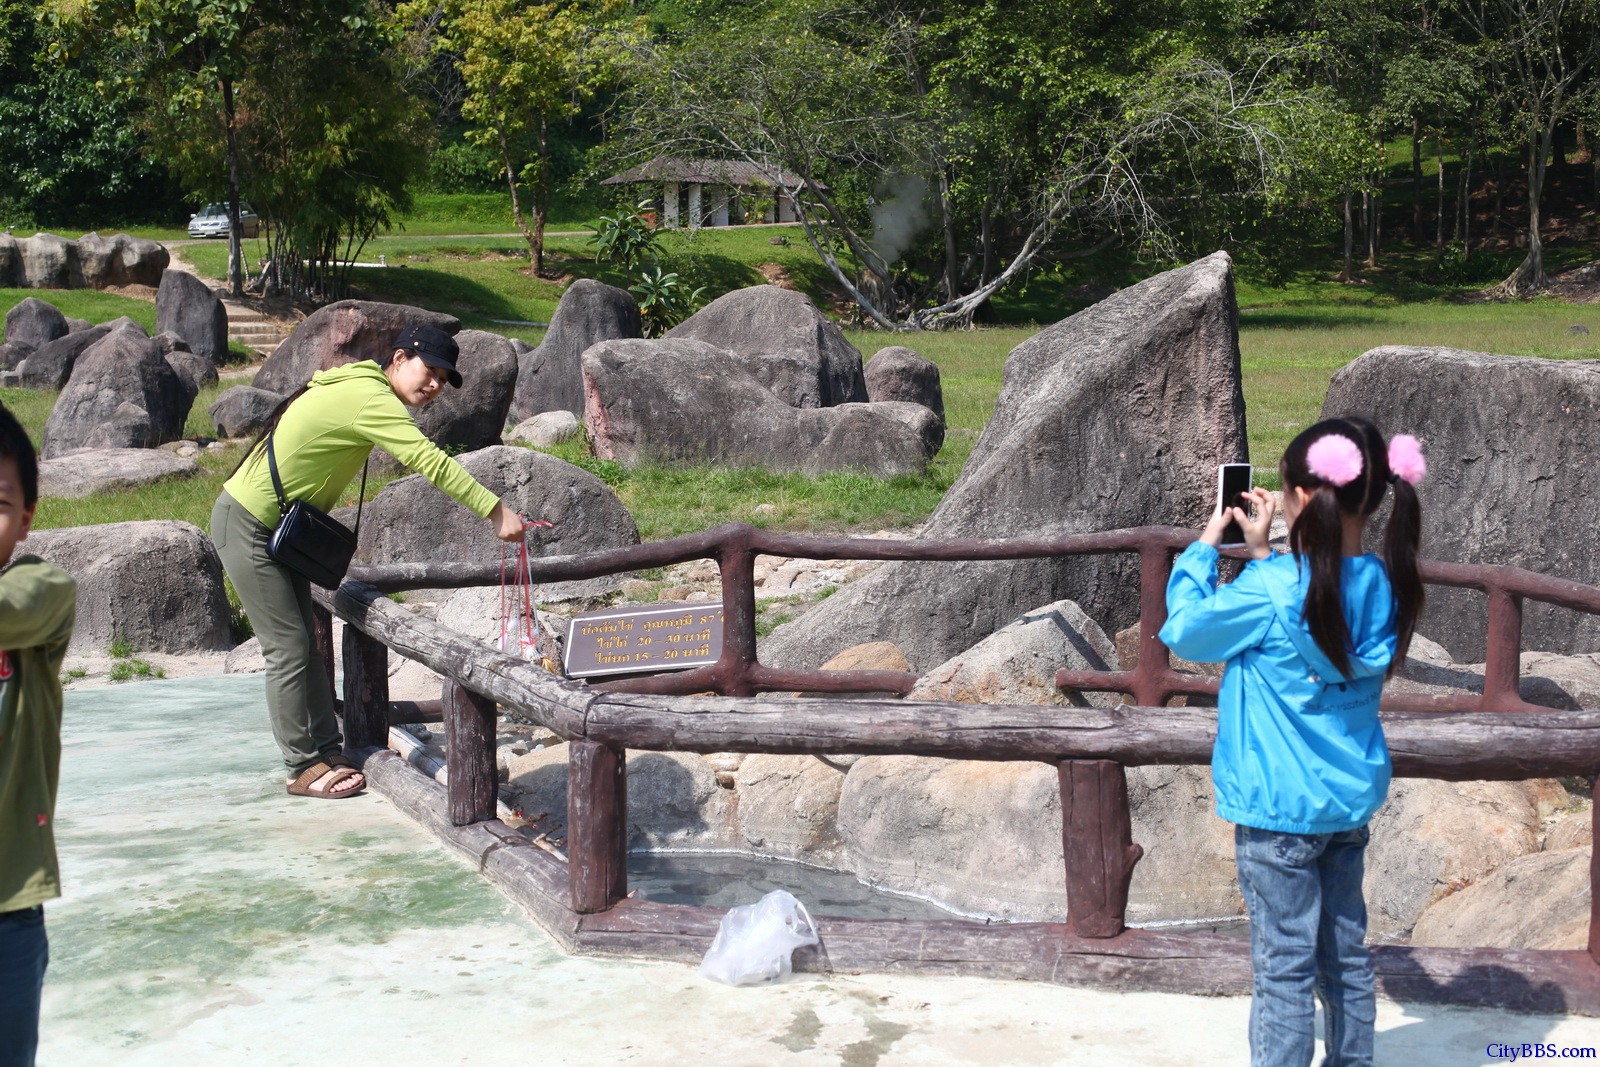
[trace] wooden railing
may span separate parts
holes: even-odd
[[[1248,960],[1238,939],[1202,934],[1155,934],[1125,927],[1129,881],[1143,850],[1132,839],[1125,766],[1209,763],[1217,723],[1213,709],[1158,706],[1175,694],[1215,692],[1215,680],[1175,672],[1156,635],[1165,617],[1164,591],[1173,553],[1194,538],[1193,531],[1154,527],[1051,539],[916,541],[802,537],[733,526],[663,542],[533,562],[535,581],[573,580],[706,558],[718,561],[723,581],[725,624],[721,659],[714,666],[601,687],[566,681],[388,602],[385,591],[494,584],[498,567],[446,564],[359,568],[336,594],[317,599],[345,620],[343,708],[347,746],[366,753],[384,748],[391,723],[445,721],[450,824],[486,827],[483,848],[496,851],[520,838],[495,820],[495,705],[511,708],[569,740],[568,869],[556,872],[527,857],[516,861],[545,897],[564,873],[571,945],[628,953],[702,953],[715,926],[704,910],[626,900],[626,749],[711,752],[906,754],[989,760],[1036,760],[1057,766],[1062,790],[1067,923],[992,927],[956,922],[834,920],[826,925],[824,946],[833,965],[975,971],[1201,992],[1248,991]],[[757,697],[764,690],[907,693],[914,678],[900,672],[791,671],[762,666],[755,656],[754,559],[759,554],[825,559],[1000,560],[1135,551],[1141,558],[1141,648],[1132,671],[1062,671],[1056,680],[1067,688],[1129,692],[1136,705],[1105,709],[820,697],[801,701]],[[1521,602],[1526,597],[1600,615],[1600,589],[1509,568],[1427,563],[1422,573],[1428,583],[1482,589],[1488,594],[1489,650],[1483,694],[1386,698],[1383,718],[1397,776],[1463,780],[1596,775],[1600,770],[1600,714],[1537,708],[1518,696]],[[1383,987],[1394,997],[1600,1013],[1600,892],[1595,893],[1587,953],[1378,948],[1374,958]],[[391,704],[385,667],[390,648],[449,678],[441,702]],[[565,920],[545,900],[529,904],[548,926]],[[324,650],[331,653],[331,620],[322,618]],[[369,760],[369,774],[390,774]]]

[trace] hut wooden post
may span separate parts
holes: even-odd
[[[453,826],[464,826],[494,818],[496,814],[497,780],[496,743],[497,705],[493,699],[478,694],[453,681],[446,681],[443,693],[449,814]]]
[[[573,910],[581,914],[605,911],[627,895],[627,814],[625,754],[621,748],[577,739],[569,744],[568,813],[568,847],[570,888]]]
[[[335,684],[335,664],[333,634],[333,619],[331,610],[314,601],[312,609],[313,631],[313,649],[322,657],[327,686],[330,694],[337,694],[338,690]]]
[[[1111,938],[1123,933],[1131,876],[1144,850],[1131,840],[1131,820],[1124,767],[1117,762],[1104,760],[1067,760],[1058,764],[1063,804],[1063,836],[1068,902],[1067,925],[1074,935],[1086,938]]]
[[[389,700],[387,675],[388,649],[384,643],[353,626],[346,626],[343,633],[343,722],[345,745],[352,750],[374,747],[386,747],[388,738]]]

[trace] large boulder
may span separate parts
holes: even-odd
[[[169,269],[162,273],[156,297],[157,329],[159,333],[171,332],[183,340],[189,350],[215,363],[224,362],[228,353],[228,317],[223,303],[209,287],[194,275],[185,271]]]
[[[1429,474],[1419,487],[1423,513],[1423,554],[1428,558],[1467,563],[1508,564],[1589,584],[1600,584],[1600,541],[1572,533],[1600,526],[1600,494],[1573,490],[1600,476],[1600,360],[1562,361],[1503,356],[1441,348],[1392,346],[1369,351],[1333,375],[1324,403],[1324,414],[1363,413],[1389,433],[1408,432],[1421,437],[1428,452]],[[1485,647],[1484,600],[1481,593],[1431,586],[1420,628],[1462,661],[1483,660]],[[1529,601],[1524,607],[1524,646],[1551,652],[1600,652],[1600,619]]]
[[[22,274],[20,281],[24,287],[65,289],[81,287],[81,273],[78,266],[76,243],[52,234],[39,233],[20,242]]]
[[[112,329],[78,358],[70,381],[60,395],[45,427],[40,454],[47,459],[81,448],[152,447],[179,439],[194,396],[162,355],[160,344],[136,328]]]
[[[1411,944],[1437,947],[1566,950],[1582,950],[1587,947],[1591,909],[1590,882],[1592,846],[1520,856],[1483,879],[1435,902],[1421,915],[1411,938]]]
[[[235,386],[221,393],[208,409],[208,414],[216,428],[219,437],[234,438],[252,436],[264,427],[272,414],[285,399],[285,395],[249,386]]]
[[[36,349],[31,345],[21,342],[5,342],[0,344],[0,370],[9,371],[17,370],[20,366]]]
[[[41,496],[79,498],[98,493],[135,488],[165,479],[194,477],[201,470],[195,461],[161,449],[135,448],[88,449],[41,461],[39,465],[39,487]]]
[[[776,395],[742,365],[738,356],[692,339],[605,341],[591,347],[583,357],[586,396],[585,420],[597,455],[629,465],[653,462],[694,462],[795,471],[815,475],[831,471],[860,470],[881,477],[923,472],[930,458],[927,433],[905,421],[911,414],[930,423],[936,417],[924,408],[901,404],[893,415],[877,409],[891,405],[848,404],[832,407],[794,407]]]
[[[796,367],[807,368],[807,377],[820,382],[815,403],[824,406],[868,401],[860,353],[837,326],[825,318],[803,293],[763,284],[724,294],[666,333],[667,338],[694,340],[746,357],[745,366],[765,382],[762,366],[770,367],[774,384],[796,382]],[[808,406],[774,389],[796,406]]]
[[[1365,890],[1371,930],[1377,937],[1392,938],[1406,935],[1433,902],[1538,848],[1539,810],[1522,782],[1448,782],[1426,779],[1400,779],[1392,783],[1389,796],[1371,822],[1372,836],[1367,850]]]
[[[28,356],[21,370],[21,383],[25,388],[54,391],[62,389],[70,378],[77,361],[85,351],[111,332],[111,326],[103,325],[66,334],[44,345]]]
[[[406,327],[418,324],[430,324],[454,335],[462,325],[455,317],[410,306],[358,300],[344,300],[325,306],[304,319],[267,359],[252,382],[258,388],[287,395],[304,385],[315,372],[352,362],[381,359],[392,351],[394,343]]]
[[[940,373],[937,364],[902,346],[890,346],[876,352],[866,364],[864,375],[868,397],[871,402],[900,401],[920,404],[932,410],[943,420],[945,416]]]
[[[909,695],[910,700],[952,701],[976,704],[1035,704],[1113,707],[1121,702],[1120,694],[1064,692],[1054,685],[1056,671],[1063,668],[1082,670],[1118,670],[1116,647],[1099,626],[1069,599],[1034,609],[923,676]]]
[[[754,754],[743,757],[736,771],[734,811],[744,846],[759,853],[831,866],[841,862],[844,851],[837,830],[838,807],[846,774],[838,765],[810,756]]]
[[[9,234],[0,233],[0,288],[20,288],[24,286],[23,249],[21,242]]]
[[[636,523],[613,491],[594,475],[547,454],[513,446],[498,445],[458,457],[463,467],[477,480],[522,515],[552,523],[553,527],[530,530],[529,543],[538,555],[561,555],[639,543]],[[486,521],[468,511],[417,474],[392,482],[364,508],[356,561],[360,563],[421,562],[500,559],[502,545]]]
[[[52,304],[35,297],[28,297],[16,304],[5,316],[5,342],[10,343],[23,343],[38,349],[58,339],[66,336],[69,332],[67,321],[63,313]]]
[[[608,340],[635,338],[642,336],[641,316],[634,296],[626,291],[591,279],[578,279],[564,292],[539,347],[521,354],[511,416],[519,422],[539,413],[560,410],[581,417],[584,407],[581,355],[593,344]]]
[[[923,529],[925,538],[1057,536],[1155,524],[1197,526],[1213,506],[1216,464],[1247,458],[1232,268],[1223,252],[1137,284],[1039,333],[1010,353],[996,410],[961,474]],[[1109,633],[1130,625],[1138,615],[1138,559],[1130,554],[1004,562],[890,563],[774,633],[766,643],[768,662],[785,666],[815,666],[841,648],[870,639],[893,640],[916,670],[926,670],[1039,604],[1071,597]]]
[[[511,342],[502,336],[477,330],[466,330],[455,336],[460,350],[458,365],[463,381],[461,389],[447,388],[415,415],[417,426],[435,443],[455,451],[473,451],[500,443],[517,380],[517,357]]]
[[[229,605],[224,590],[222,565],[209,538],[194,525],[174,521],[141,521],[37,531],[26,541],[26,549],[66,569],[78,582],[77,619],[71,646],[76,651],[103,650],[120,637],[138,651],[180,653],[231,649]]]
[[[156,241],[120,234],[104,237],[91,233],[75,241],[77,266],[76,283],[85,287],[98,289],[119,286],[138,285],[159,286],[170,261],[170,255],[165,247]]]
[[[521,442],[540,448],[549,447],[578,437],[582,427],[576,416],[564,410],[541,413],[521,421],[505,435],[507,440]]]
[[[199,390],[220,380],[216,367],[211,359],[189,350],[184,342],[173,333],[163,331],[154,338],[168,364],[177,375],[189,394],[191,406]]]

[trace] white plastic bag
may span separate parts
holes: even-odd
[[[716,936],[699,969],[700,976],[729,985],[740,986],[768,982],[792,973],[791,955],[797,947],[820,943],[816,927],[803,904],[786,890],[776,890],[767,894],[754,904],[734,907],[722,919]]]

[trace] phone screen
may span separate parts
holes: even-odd
[[[1234,506],[1244,508],[1248,514],[1250,506],[1247,495],[1252,485],[1252,466],[1248,464],[1220,464],[1218,470],[1218,509]],[[1230,521],[1224,529],[1221,540],[1222,546],[1237,546],[1245,543],[1243,531],[1236,521]]]

